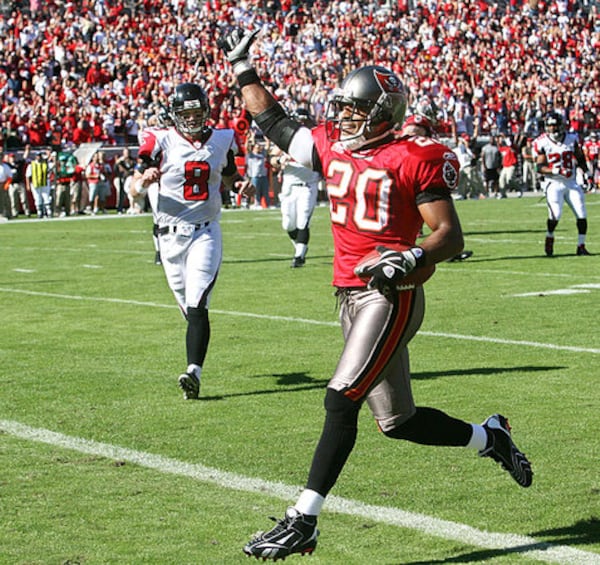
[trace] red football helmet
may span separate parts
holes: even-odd
[[[413,114],[406,119],[402,126],[403,131],[407,126],[416,126],[424,128],[427,130],[427,135],[432,135],[434,132],[433,124],[431,122],[426,116],[419,114]]]

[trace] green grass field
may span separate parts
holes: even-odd
[[[326,208],[316,209],[308,261],[304,269],[289,269],[292,248],[281,228],[279,211],[224,211],[225,260],[211,303],[212,340],[204,370],[201,401],[183,401],[175,380],[184,367],[184,324],[159,267],[153,264],[150,216],[11,222],[0,225],[0,564],[252,564],[240,549],[255,531],[271,527],[267,516],[281,516],[303,486],[322,423],[324,387],[335,366],[342,343],[330,281],[332,249]],[[427,314],[422,328],[410,347],[416,401],[478,423],[497,410],[510,418],[515,440],[531,459],[535,474],[533,487],[521,490],[494,462],[462,449],[424,447],[390,440],[379,434],[366,407],[361,413],[358,443],[321,517],[319,545],[312,558],[292,556],[285,563],[380,565],[452,563],[600,563],[600,322],[600,195],[588,195],[589,226],[588,247],[595,257],[575,257],[576,224],[568,208],[558,228],[554,259],[543,257],[545,207],[539,198],[456,202],[472,258],[462,263],[442,263],[427,285]]]

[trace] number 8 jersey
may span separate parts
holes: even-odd
[[[209,129],[201,141],[190,141],[177,132],[174,127],[168,128],[147,128],[140,134],[140,147],[137,155],[146,162],[158,163],[161,174],[158,197],[154,214],[157,225],[172,225],[180,223],[197,224],[214,221],[219,218],[222,204],[221,187],[223,174],[230,175],[235,172],[234,155],[237,151],[233,129]]]

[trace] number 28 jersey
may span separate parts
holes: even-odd
[[[435,194],[434,198],[450,198],[450,194],[457,186],[460,168],[457,157],[451,149],[434,139],[422,137],[409,137],[395,138],[375,148],[352,152],[344,150],[328,140],[323,125],[312,130],[313,138],[322,166],[330,202],[330,210],[335,251],[333,285],[339,287],[359,287],[365,284],[354,273],[355,265],[378,245],[392,246],[397,244],[414,245],[423,221],[418,209],[418,202],[427,201],[426,194]]]
[[[544,133],[533,141],[533,152],[535,157],[542,154],[545,154],[548,166],[553,167],[555,166],[560,169],[560,173],[552,174],[545,173],[544,177],[555,182],[559,182],[568,185],[576,185],[576,169],[575,148],[578,143],[578,135],[570,132],[565,134],[563,140],[560,142],[553,141],[547,133]]]
[[[161,174],[158,197],[154,212],[155,220],[158,225],[173,225],[179,223],[200,224],[219,219],[222,201],[220,192],[223,172],[230,161],[228,155],[231,150],[235,154],[237,150],[233,130],[225,129],[212,129],[209,137],[202,141],[191,141],[180,135],[175,128],[147,128],[141,132],[138,156],[153,162],[158,161]]]

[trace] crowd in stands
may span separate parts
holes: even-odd
[[[234,25],[263,28],[254,50],[254,63],[263,79],[290,111],[307,107],[317,120],[322,119],[328,95],[351,69],[366,64],[379,64],[393,69],[405,82],[412,108],[426,100],[438,113],[440,136],[454,139],[485,139],[493,134],[506,137],[519,153],[526,140],[540,134],[544,115],[553,108],[563,114],[570,130],[580,133],[582,142],[600,127],[600,3],[593,0],[507,0],[503,2],[455,0],[296,1],[292,0],[131,0],[123,2],[108,0],[26,0],[3,3],[0,13],[0,47],[4,55],[0,63],[0,147],[9,152],[28,146],[68,152],[85,142],[102,142],[105,148],[137,145],[139,130],[161,111],[177,83],[198,82],[208,92],[212,108],[211,125],[232,128],[238,133],[241,149],[250,124],[242,105],[234,76],[216,44],[223,28]]]
[[[319,120],[328,95],[342,76],[356,66],[374,63],[390,67],[403,79],[413,101],[427,97],[441,110],[442,132],[483,136],[495,130],[504,134],[536,134],[540,119],[551,107],[563,113],[571,129],[585,135],[600,127],[600,7],[592,1],[505,2],[412,0],[364,1],[221,0],[51,1],[29,0],[9,3],[13,9],[0,15],[0,43],[5,56],[0,64],[0,121],[3,147],[77,145],[86,141],[101,141],[108,145],[136,144],[138,131],[166,100],[175,85],[183,81],[199,82],[208,91],[213,106],[212,124],[242,129],[247,126],[231,71],[215,42],[223,25],[263,26],[255,51],[257,68],[287,107],[308,106]]]

